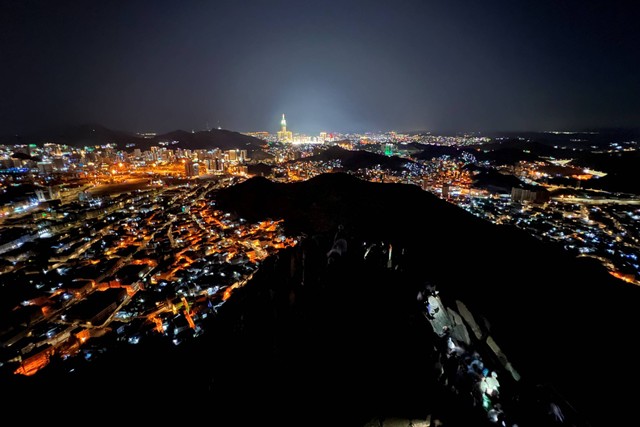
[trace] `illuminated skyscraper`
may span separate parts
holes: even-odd
[[[278,141],[283,142],[292,142],[293,140],[293,136],[291,131],[287,131],[287,129],[285,116],[283,113],[281,123],[281,130],[277,132],[277,137]]]
[[[195,162],[194,163],[191,159],[187,159],[185,163],[185,173],[186,177],[191,177],[198,176],[199,174],[199,164]]]

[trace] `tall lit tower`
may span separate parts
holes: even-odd
[[[197,177],[199,174],[199,164],[190,159],[186,159],[185,164],[185,176],[188,177]]]
[[[283,112],[281,123],[280,121],[281,126],[281,130],[277,132],[277,137],[278,141],[285,142],[292,142],[293,139],[292,132],[287,130],[285,115]]]

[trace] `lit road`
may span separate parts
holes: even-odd
[[[640,205],[640,199],[622,199],[602,198],[594,199],[590,198],[574,197],[555,197],[551,200],[561,203],[582,204],[589,204],[593,205],[602,204],[634,205]]]

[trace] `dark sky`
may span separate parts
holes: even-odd
[[[571,130],[587,128],[640,125],[640,1],[537,0],[533,1],[387,0],[196,1],[0,0],[0,134],[26,133],[48,125],[98,123],[117,130],[138,131],[201,130],[208,126],[240,131],[277,131],[281,114],[286,112],[289,128],[295,132],[417,130]]]

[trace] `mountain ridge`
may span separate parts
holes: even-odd
[[[0,137],[0,143],[4,145],[57,143],[79,148],[86,146],[97,146],[111,144],[120,149],[131,149],[135,148],[146,149],[155,145],[168,145],[174,148],[178,147],[184,149],[204,149],[219,148],[224,150],[233,149],[259,149],[266,144],[263,140],[230,130],[216,129],[205,131],[190,132],[180,129],[155,135],[146,135],[111,129],[99,124],[88,123],[83,125],[52,128],[23,135],[4,136]]]
[[[353,171],[364,168],[371,168],[378,165],[383,168],[398,171],[406,169],[404,165],[413,161],[395,156],[388,156],[364,150],[347,150],[337,146],[332,146],[319,153],[311,156],[292,161],[293,162],[323,161],[340,160],[343,169]]]
[[[415,271],[424,271],[424,280],[434,283],[445,293],[462,301],[490,327],[492,335],[525,378],[552,384],[582,412],[591,414],[594,419],[606,419],[603,401],[622,417],[627,399],[623,393],[614,393],[615,385],[622,378],[632,384],[636,375],[619,366],[614,348],[640,326],[635,307],[640,301],[638,288],[611,277],[603,266],[593,260],[573,257],[560,246],[538,240],[518,228],[489,223],[412,185],[372,183],[341,173],[321,175],[303,182],[288,184],[277,183],[258,177],[220,191],[217,197],[219,207],[256,220],[263,218],[284,219],[284,226],[290,233],[325,234],[341,226],[357,239],[390,244],[397,251],[403,251]],[[608,374],[590,380],[594,389],[609,390],[606,399],[581,386],[587,374],[578,359],[607,369]],[[616,316],[615,327],[607,327],[596,313],[596,303],[604,316]]]

